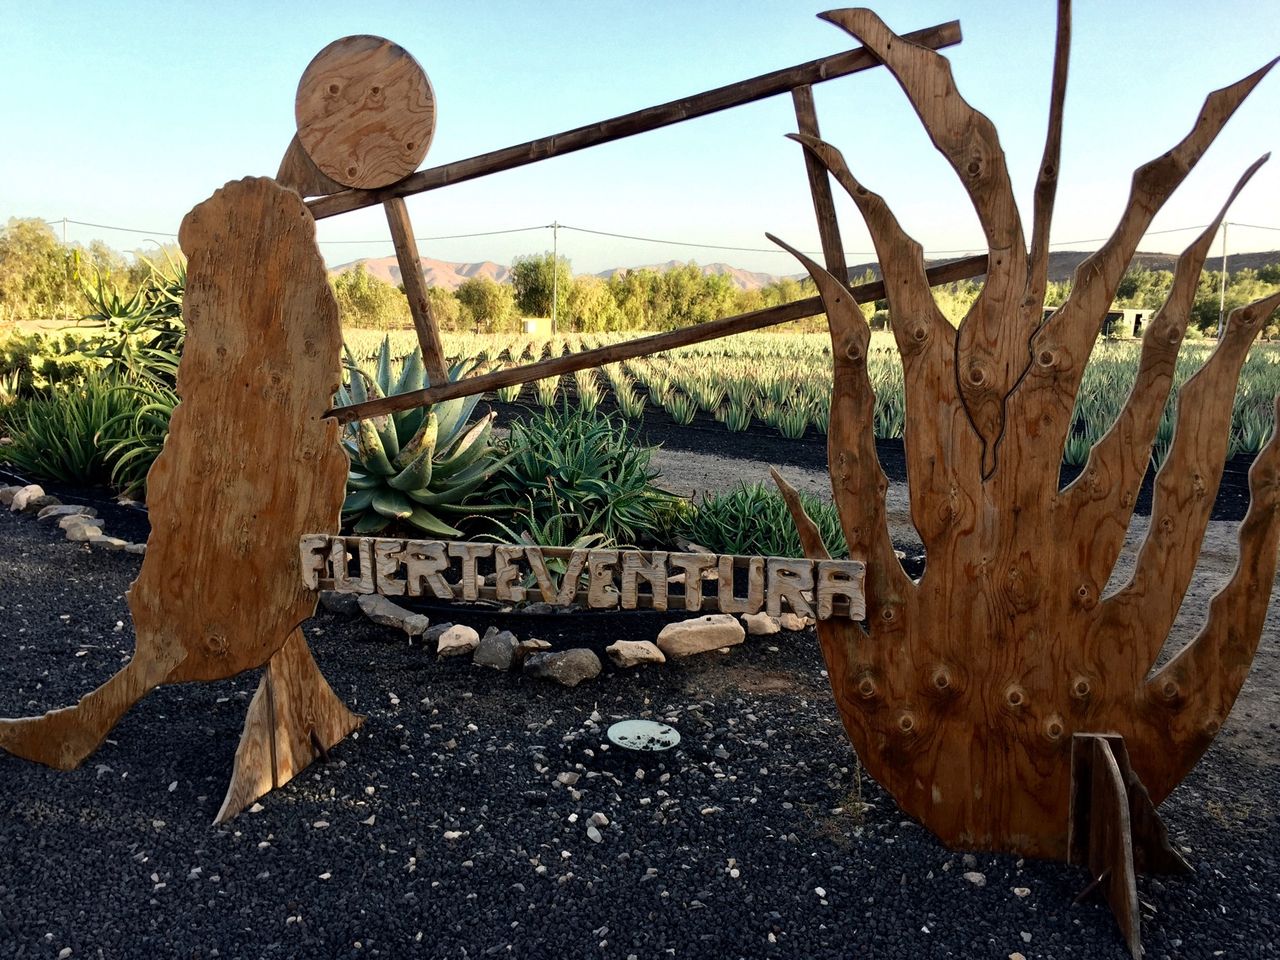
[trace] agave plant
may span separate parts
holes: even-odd
[[[470,418],[480,397],[474,395],[347,424],[343,444],[349,456],[348,493],[342,509],[343,518],[359,534],[377,533],[396,520],[433,536],[462,536],[446,518],[483,512],[483,507],[462,505],[465,498],[482,485],[503,462],[492,439],[493,412],[472,423]],[[427,383],[420,351],[408,354],[398,375],[394,377],[389,338],[384,338],[372,375],[361,369],[346,351],[350,383],[339,388],[338,404],[348,405],[383,396],[422,389]],[[455,364],[448,373],[451,382],[469,371],[465,363]]]

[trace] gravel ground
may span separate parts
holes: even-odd
[[[901,814],[875,783],[861,777],[836,715],[812,634],[779,634],[701,658],[599,679],[570,691],[427,656],[384,629],[323,613],[305,626],[322,669],[340,695],[369,718],[363,730],[301,776],[225,827],[212,827],[256,676],[159,690],[136,707],[82,769],[64,774],[0,754],[0,957],[544,957],[657,958],[1038,957],[1123,958],[1110,914],[1098,901],[1071,906],[1085,875],[1061,864],[949,852]],[[1276,624],[1273,617],[1244,695],[1222,737],[1162,811],[1196,871],[1191,878],[1139,880],[1148,957],[1274,957],[1280,933],[1280,871],[1276,851]],[[23,715],[70,703],[116,670],[133,647],[123,594],[140,560],[68,544],[44,523],[0,513],[0,715]],[[607,749],[603,728],[627,715],[668,718],[686,738],[670,756],[635,759]],[[1211,575],[1228,562],[1229,530],[1213,530],[1206,550]]]

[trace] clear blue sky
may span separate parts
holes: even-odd
[[[427,167],[534,138],[845,49],[852,38],[814,16],[824,5],[790,2],[438,2],[399,0],[284,2],[0,2],[5,148],[0,153],[0,216],[41,216],[174,232],[184,213],[227,179],[274,172],[294,129],[293,96],[301,71],[321,46],[342,35],[373,32],[401,43],[423,63],[437,92],[438,126]],[[409,203],[419,237],[562,223],[633,235],[762,248],[766,229],[806,249],[818,246],[799,147],[783,137],[796,126],[788,97],[779,98],[418,197]],[[1090,248],[1115,225],[1133,168],[1169,148],[1189,130],[1206,92],[1238,79],[1280,52],[1274,13],[1255,1],[1081,0],[1076,4],[1062,175],[1053,239],[1059,248]],[[949,52],[962,93],[998,125],[1025,217],[1044,136],[1055,6],[1047,0],[897,0],[876,9],[899,32],[959,18],[966,39]],[[886,198],[929,253],[972,249],[982,238],[967,200],[888,73],[879,69],[819,86],[815,94],[824,136],[843,150],[855,174]],[[1280,144],[1279,67],[1253,94],[1152,227],[1162,230],[1206,224],[1244,166]],[[560,248],[578,272],[688,258],[780,273],[797,272],[786,255],[706,250],[560,233]],[[325,220],[320,231],[329,263],[392,252],[379,210]],[[424,254],[448,260],[509,259],[550,248],[549,230],[505,236],[423,243]],[[1280,228],[1280,155],[1261,171],[1227,217],[1232,222]],[[843,202],[840,217],[851,261],[869,258],[870,241],[851,204]],[[1231,249],[1280,249],[1280,231],[1231,227]],[[70,240],[102,239],[122,250],[144,245],[146,237],[72,226]],[[1149,235],[1142,249],[1180,250],[1192,233]]]

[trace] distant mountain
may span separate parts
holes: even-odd
[[[509,280],[510,268],[490,261],[467,263],[453,263],[422,257],[420,259],[428,285],[454,291],[466,280],[473,277],[486,276],[500,283]],[[343,274],[362,264],[369,274],[397,286],[402,282],[401,270],[395,256],[361,259],[330,268],[331,275]]]
[[[470,277],[486,276],[500,283],[510,279],[509,267],[490,261],[467,263],[453,263],[423,257],[421,260],[428,284],[453,291]],[[784,278],[773,274],[750,271],[718,262],[699,266],[703,274],[727,276],[737,288],[748,291],[757,289]],[[362,264],[372,276],[397,285],[401,282],[400,268],[394,256],[357,260],[331,268],[330,274],[342,274]],[[1055,251],[1049,257],[1049,279],[1055,281],[1069,280],[1080,263],[1091,255],[1091,251]],[[1228,258],[1228,273],[1234,274],[1243,269],[1255,269],[1280,262],[1280,249],[1266,252],[1230,254]],[[1139,252],[1134,255],[1132,265],[1150,270],[1172,270],[1178,257],[1173,254]],[[661,272],[685,265],[682,261],[673,260],[644,267],[618,267],[599,272],[595,276],[606,279],[635,270],[650,270]],[[850,266],[851,275],[858,277],[868,270],[879,277],[878,263],[867,262]],[[1218,269],[1221,260],[1212,255],[1206,262],[1207,269]],[[927,263],[931,266],[951,261],[937,260]],[[791,279],[799,279],[804,274],[788,274]]]

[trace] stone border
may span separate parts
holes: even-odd
[[[38,521],[56,519],[67,540],[109,551],[122,551],[134,554],[145,554],[146,543],[133,543],[106,534],[95,508],[83,505],[67,505],[48,493],[38,484],[23,485],[11,485],[0,487],[0,506],[7,506],[15,513],[34,514]]]
[[[437,658],[470,656],[474,665],[506,672],[519,670],[526,675],[572,687],[598,676],[603,668],[599,657],[593,650],[581,646],[554,650],[548,642],[536,638],[520,639],[511,631],[491,626],[482,638],[472,626],[447,622],[432,626],[427,616],[409,610],[378,594],[353,594],[321,590],[319,604],[332,613],[351,618],[362,615],[374,623],[404,632],[410,644],[417,638],[424,647],[434,642]],[[769,635],[786,631],[799,631],[812,627],[815,621],[787,612],[777,619],[763,612],[737,617],[726,614],[708,614],[666,624],[653,640],[618,640],[604,649],[615,668],[626,669],[716,651],[723,653],[744,642],[746,635]]]
[[[432,626],[427,617],[399,606],[380,594],[355,594],[320,591],[320,604],[329,611],[350,617],[362,615],[377,624],[405,632],[411,644],[416,637],[425,645],[434,642],[437,658],[470,656],[473,664],[506,672],[518,670],[529,676],[571,687],[600,675],[603,666],[597,653],[582,646],[553,650],[548,642],[534,638],[520,640],[510,631],[491,627],[482,638],[472,626],[447,622]],[[763,611],[738,617],[719,613],[693,617],[665,625],[654,640],[619,640],[607,647],[605,652],[616,669],[627,669],[714,651],[725,652],[744,641],[747,634],[765,636],[785,631],[800,631],[813,626],[814,620],[788,612],[776,618]],[[55,519],[67,540],[109,551],[145,554],[146,543],[133,543],[107,535],[94,507],[63,503],[36,484],[0,486],[0,506],[8,506],[12,512],[36,515],[37,521]]]

